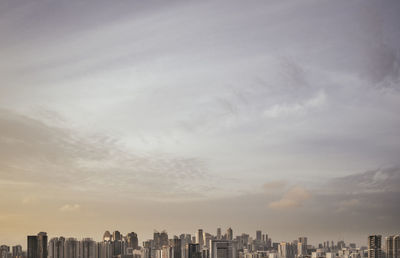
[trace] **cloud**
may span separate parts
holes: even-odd
[[[27,196],[22,199],[22,204],[27,205],[33,204],[37,204],[39,202],[39,198],[35,196]]]
[[[319,92],[319,93],[311,98],[300,103],[282,104],[276,104],[264,111],[264,115],[269,118],[278,118],[293,115],[301,115],[306,113],[309,109],[316,108],[324,104],[326,100],[326,96],[324,92]]]
[[[80,209],[80,205],[78,204],[66,204],[64,205],[58,209],[62,212],[69,212],[76,211]]]
[[[264,183],[262,187],[265,192],[270,193],[271,193],[284,190],[284,189],[287,184],[285,181],[270,181],[272,182],[268,182]]]
[[[136,152],[119,143],[115,138],[99,134],[83,134],[71,129],[50,126],[39,120],[8,110],[0,109],[0,126],[2,133],[0,137],[0,169],[1,183],[11,191],[13,186],[25,189],[33,189],[36,185],[45,183],[50,186],[45,191],[53,191],[55,187],[63,190],[58,192],[59,196],[68,192],[75,192],[87,191],[95,195],[106,195],[109,191],[122,196],[133,196],[137,198],[150,198],[161,199],[178,198],[183,199],[195,197],[204,197],[205,193],[204,188],[210,189],[205,176],[206,170],[204,162],[194,157],[181,157],[162,152]],[[31,203],[33,197],[28,197],[22,202]],[[191,185],[192,178],[197,178]]]
[[[268,206],[273,209],[278,210],[289,209],[294,208],[301,207],[305,201],[311,198],[311,193],[306,189],[302,187],[298,186],[289,189],[280,200],[271,202]]]

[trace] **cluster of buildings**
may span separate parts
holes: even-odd
[[[224,234],[219,227],[214,235],[199,229],[194,235],[188,234],[182,234],[178,236],[169,237],[166,231],[159,232],[155,231],[152,238],[144,242],[140,247],[137,235],[134,231],[124,236],[119,231],[115,231],[111,234],[108,230],[104,233],[102,241],[98,242],[90,238],[81,239],[58,237],[48,239],[47,234],[43,232],[27,237],[27,250],[23,251],[21,245],[11,247],[4,245],[0,246],[0,258],[400,258],[400,235],[389,236],[384,239],[384,248],[382,248],[382,235],[372,235],[368,237],[367,247],[358,247],[353,243],[347,244],[343,241],[327,241],[314,246],[309,244],[307,237],[302,237],[290,242],[272,242],[271,238],[260,230],[256,231],[255,238],[245,233],[234,236],[232,228],[228,228]]]

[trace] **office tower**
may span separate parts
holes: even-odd
[[[157,249],[159,249],[161,245],[160,244],[161,240],[160,242],[160,233],[158,231],[154,231],[153,236],[152,248]]]
[[[122,236],[120,232],[118,231],[114,231],[112,235],[112,252],[113,256],[117,256],[122,254]]]
[[[48,257],[51,258],[64,258],[64,250],[65,238],[61,237],[59,238],[54,238],[50,239],[48,247]]]
[[[204,233],[204,244],[205,242],[204,246],[208,249],[210,248],[210,241],[214,239],[214,235],[213,237],[212,235],[208,233]]]
[[[47,258],[48,254],[47,246],[48,246],[47,240],[47,236],[46,232],[40,232],[38,235],[38,254],[38,258]]]
[[[0,258],[8,258],[10,250],[10,247],[6,245],[1,245],[0,248]]]
[[[368,237],[368,258],[382,258],[381,243],[381,235],[372,235]]]
[[[160,235],[160,244],[161,248],[163,246],[168,246],[168,235],[166,231],[162,231]]]
[[[211,241],[210,254],[210,258],[236,258],[238,257],[237,250],[237,245],[235,241],[225,240],[213,240]]]
[[[303,256],[307,255],[307,237],[300,237],[298,238],[297,249],[297,253],[299,256]]]
[[[233,240],[233,230],[230,228],[228,228],[226,234],[226,239],[229,240]]]
[[[389,236],[385,238],[385,239],[386,245],[385,243],[386,249],[386,258],[400,258],[400,235],[397,235],[393,236]]]
[[[198,231],[196,235],[196,243],[200,245],[200,249],[202,249],[204,246],[203,230],[202,229],[198,229]]]
[[[96,249],[96,242],[89,238],[83,238],[79,243],[79,258],[97,258],[96,255],[97,254]]]
[[[98,258],[111,258],[112,256],[112,245],[110,241],[105,241],[97,243],[97,250]]]
[[[400,235],[395,235],[393,238],[393,258],[400,258]]]
[[[134,232],[130,232],[132,233],[128,233],[126,238],[127,242],[127,247],[129,248],[138,249],[138,238],[136,233]]]
[[[201,258],[201,254],[200,245],[198,244],[191,243],[186,245],[186,250],[187,258]]]
[[[69,238],[65,240],[64,249],[64,258],[78,258],[79,256],[79,242],[74,238]]]
[[[30,258],[47,258],[48,254],[47,247],[47,235],[45,232],[41,232],[36,236],[28,236],[27,239],[27,257]]]
[[[222,239],[221,228],[217,228],[217,237],[216,235],[217,239],[217,240],[221,240]]]
[[[256,241],[257,241],[261,242],[262,240],[262,231],[261,230],[257,230],[256,233]]]
[[[121,233],[118,231],[114,231],[112,237],[112,241],[121,241],[122,239]]]
[[[23,252],[22,251],[22,246],[20,245],[15,245],[17,246],[13,246],[12,249],[12,257],[14,258],[18,257],[22,257]]]
[[[104,235],[103,236],[103,240],[104,242],[109,241],[113,240],[112,239],[112,236],[110,232],[109,231],[105,231]]]
[[[290,243],[285,242],[281,242],[278,247],[278,254],[279,258],[294,258],[295,256],[295,247]]]
[[[182,258],[182,248],[181,243],[182,243],[180,239],[172,239],[171,244],[171,253],[170,257],[173,258]]]

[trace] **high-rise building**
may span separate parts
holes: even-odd
[[[233,230],[230,228],[228,228],[226,234],[226,240],[233,240]]]
[[[8,258],[10,255],[10,247],[6,245],[1,245],[0,248],[0,258]]]
[[[97,248],[96,242],[89,238],[83,238],[79,243],[79,258],[96,258],[97,253],[96,246]]]
[[[186,250],[187,258],[201,258],[201,253],[200,244],[199,244],[190,243],[186,245]]]
[[[12,257],[15,258],[21,258],[23,254],[22,250],[22,246],[20,245],[15,245],[17,246],[13,246],[12,249]]]
[[[44,232],[40,232],[38,235],[34,236],[28,236],[27,239],[27,258],[47,258],[48,254],[47,247],[47,234]]]
[[[386,237],[385,241],[386,251],[386,258],[400,258],[400,235],[396,235],[394,236],[390,236]]]
[[[382,258],[381,241],[381,235],[372,235],[368,237],[368,258]]]
[[[138,249],[138,238],[136,233],[134,232],[130,232],[132,233],[128,233],[126,238],[127,242],[127,247],[129,248]]]
[[[47,240],[47,236],[46,232],[40,232],[38,235],[38,258],[47,258],[48,254],[47,246],[48,246]]]
[[[170,257],[173,258],[182,258],[182,253],[181,240],[179,239],[174,238],[171,242],[171,253]]]
[[[238,257],[237,250],[237,244],[235,241],[225,240],[213,240],[211,241],[210,252],[210,258],[236,258]]]
[[[105,231],[104,235],[103,236],[103,240],[104,242],[109,241],[113,240],[112,239],[112,236],[110,232],[109,231]]]
[[[386,246],[386,258],[393,258],[394,256],[393,240],[393,236],[389,236],[385,238]]]
[[[299,237],[298,239],[297,248],[297,252],[298,256],[304,256],[308,254],[307,251],[307,237]]]
[[[78,258],[79,256],[79,242],[74,238],[68,238],[65,240],[64,249],[64,258]]]
[[[295,248],[296,248],[293,244],[285,242],[281,242],[278,247],[278,257],[281,258],[294,258],[295,256]]]
[[[161,247],[164,246],[168,246],[169,242],[168,244],[168,235],[166,231],[162,231],[160,235],[160,243]]]
[[[257,230],[256,233],[256,241],[257,241],[261,242],[262,240],[262,231],[261,230]]]
[[[196,243],[199,244],[201,250],[204,246],[204,240],[203,231],[202,229],[198,229],[196,236]]]
[[[98,258],[111,258],[112,256],[112,245],[110,241],[105,241],[97,243],[97,250]]]
[[[48,258],[64,258],[64,254],[65,238],[61,237],[59,238],[54,238],[50,239],[48,247]]]
[[[395,235],[393,238],[393,258],[400,258],[400,235]]]
[[[221,240],[222,239],[221,228],[217,228],[217,237],[216,235],[217,239],[217,240]]]

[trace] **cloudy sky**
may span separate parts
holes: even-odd
[[[378,233],[385,235],[400,231],[400,29],[400,2],[395,0],[375,1],[356,0],[252,1],[185,1],[181,0],[163,1],[107,0],[91,1],[25,1],[3,0],[0,4],[0,244],[26,243],[25,236],[46,230],[51,236],[91,236],[98,240],[104,231],[118,229],[124,234],[131,231],[139,232],[139,242],[150,237],[154,229],[165,229],[173,235],[183,232],[194,233],[197,227],[214,234],[217,227],[232,227],[235,234],[261,229],[272,237],[273,241],[292,240],[301,235],[307,235],[312,243],[329,240],[365,243],[367,234]]]

